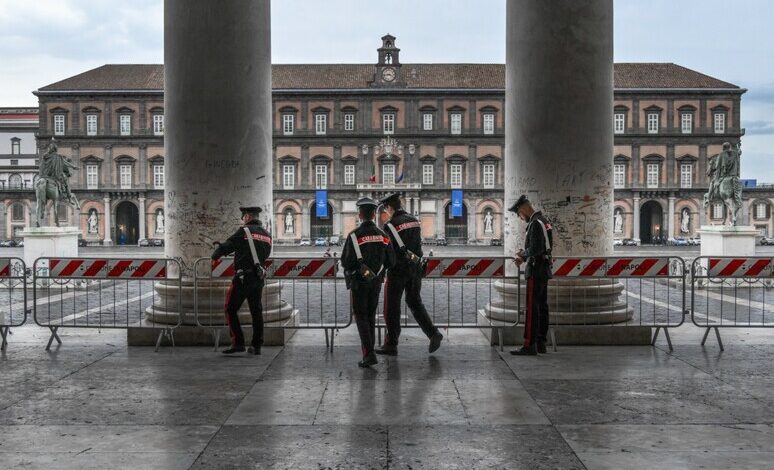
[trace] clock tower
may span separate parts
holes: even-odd
[[[401,66],[399,55],[400,49],[395,46],[395,37],[388,34],[382,37],[382,45],[378,50],[378,62],[375,69],[375,76],[372,85],[378,87],[387,87],[403,85],[400,72]]]

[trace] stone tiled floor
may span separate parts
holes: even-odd
[[[698,346],[701,330],[685,326],[673,332],[674,354],[664,347],[560,347],[558,353],[519,359],[490,348],[478,331],[452,331],[437,355],[427,356],[425,339],[408,330],[398,358],[388,358],[371,370],[357,369],[358,349],[354,327],[340,333],[334,353],[326,353],[322,332],[299,332],[285,348],[266,348],[260,357],[223,358],[208,348],[166,348],[155,354],[151,348],[128,348],[120,332],[62,332],[64,344],[49,354],[43,350],[48,332],[30,326],[14,330],[8,350],[0,356],[0,468],[91,469],[376,468],[512,469],[771,468],[774,457],[774,335],[763,331],[724,331],[725,353],[720,353],[716,345]]]

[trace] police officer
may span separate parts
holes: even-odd
[[[361,224],[348,235],[343,248],[341,262],[344,269],[347,286],[351,291],[352,308],[361,342],[363,359],[357,364],[361,367],[369,367],[378,363],[374,350],[375,342],[375,318],[379,295],[386,270],[390,269],[394,263],[394,254],[390,246],[390,240],[374,222],[377,206],[376,202],[369,198],[361,198],[357,203]]]
[[[516,254],[515,260],[518,267],[525,263],[525,278],[527,282],[526,295],[526,314],[524,330],[524,345],[519,349],[510,352],[514,355],[535,355],[539,353],[546,353],[546,343],[549,321],[547,294],[548,281],[552,276],[551,266],[552,262],[551,253],[553,243],[551,223],[540,211],[536,211],[525,195],[521,195],[517,201],[509,210],[516,213],[520,219],[527,223],[525,247]]]
[[[385,305],[384,315],[387,329],[384,345],[375,353],[394,356],[399,352],[397,348],[401,329],[400,321],[401,313],[401,299],[405,291],[407,305],[416,321],[426,336],[430,339],[429,352],[433,354],[440,346],[443,336],[433,323],[422,301],[420,291],[425,268],[421,243],[421,227],[418,220],[403,210],[399,192],[380,200],[390,219],[385,226],[385,231],[391,240],[391,246],[395,253],[396,264],[388,273],[384,289]]]
[[[231,340],[231,346],[223,350],[222,354],[232,354],[245,351],[245,341],[238,317],[238,312],[246,298],[247,299],[252,319],[253,334],[252,345],[247,352],[260,356],[263,342],[262,291],[264,286],[265,271],[263,265],[270,255],[272,246],[272,237],[263,227],[258,217],[261,211],[261,207],[240,207],[243,225],[224,243],[215,242],[217,246],[211,257],[214,261],[235,252],[234,263],[235,273],[226,298],[225,313]]]

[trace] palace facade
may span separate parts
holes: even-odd
[[[275,64],[273,70],[274,233],[278,243],[296,243],[303,239],[345,234],[356,225],[356,200],[363,196],[377,197],[397,190],[405,193],[407,209],[419,217],[425,239],[444,237],[451,243],[487,244],[502,237],[505,79],[504,64],[403,64],[393,36],[384,36],[374,64]],[[714,206],[705,211],[701,199],[707,187],[706,171],[709,159],[719,153],[723,142],[738,143],[745,132],[740,125],[741,98],[745,89],[672,63],[615,64],[614,161],[615,211],[612,215],[617,238],[636,238],[648,243],[659,237],[694,237],[701,224],[721,223],[723,208]],[[55,138],[61,153],[73,159],[81,170],[71,184],[82,205],[78,214],[61,208],[69,223],[79,225],[87,242],[133,244],[142,238],[164,238],[164,114],[162,65],[105,65],[36,90],[39,101],[37,153]],[[774,231],[771,214],[774,188],[758,187],[745,190],[742,223],[750,222],[767,235]],[[24,188],[8,191],[8,186],[0,190],[6,209],[6,236],[10,237],[20,221],[12,219],[14,203],[30,209],[35,196]],[[557,120],[573,109],[556,109]],[[217,119],[221,116],[190,116],[194,119]]]

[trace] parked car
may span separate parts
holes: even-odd
[[[490,245],[493,246],[502,246],[502,239],[498,238],[492,238],[490,242]]]
[[[624,244],[622,239],[614,239],[613,242],[613,246],[623,246]]]
[[[138,246],[141,247],[150,247],[151,245],[151,241],[148,239],[140,239],[138,242]]]
[[[1,242],[0,243],[0,247],[16,247],[17,245],[16,241],[12,240],[8,239],[10,240],[5,240]]]
[[[328,242],[330,246],[341,246],[341,237],[338,235],[334,235],[330,237]]]
[[[311,239],[307,238],[302,238],[299,243],[299,246],[311,246]]]
[[[446,238],[442,236],[440,236],[436,238],[436,242],[435,244],[439,246],[447,246],[448,244]]]
[[[774,245],[774,237],[763,237],[760,242],[761,245]]]
[[[688,246],[688,242],[687,239],[680,237],[678,238],[673,239],[672,245],[675,246]]]
[[[318,237],[314,242],[314,246],[325,246],[327,245],[327,241],[326,238],[322,237]]]
[[[164,245],[164,239],[160,239],[158,238],[152,240],[152,246],[157,247],[163,247]]]
[[[623,246],[638,246],[638,242],[634,239],[628,238],[624,239],[622,241]]]
[[[24,247],[24,242],[25,241],[21,240],[19,241],[18,241],[16,246],[19,247]]]
[[[85,239],[79,238],[78,241],[78,246],[81,247],[85,247],[87,246],[87,242]]]

